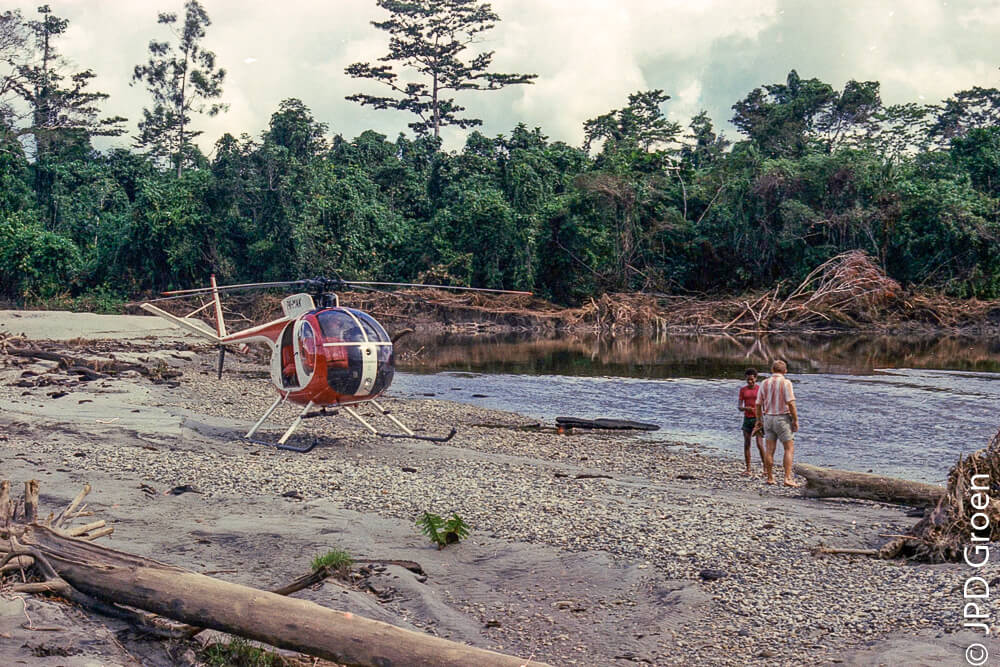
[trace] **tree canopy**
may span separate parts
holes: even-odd
[[[451,95],[464,91],[498,90],[509,85],[532,83],[535,74],[503,74],[490,71],[494,51],[482,52],[468,58],[465,52],[478,36],[494,27],[499,18],[488,4],[481,4],[476,0],[377,0],[376,4],[391,13],[385,21],[373,21],[372,25],[390,35],[389,52],[378,61],[390,64],[354,63],[344,70],[353,78],[368,79],[390,88],[394,95],[384,96],[360,93],[345,98],[378,109],[395,109],[415,114],[419,119],[408,125],[418,134],[431,134],[438,138],[441,127],[452,125],[465,129],[481,125],[481,120],[462,115],[465,110]],[[396,68],[415,70],[417,81],[403,81]]]
[[[191,162],[196,149],[191,141],[202,132],[190,129],[191,113],[206,113],[212,116],[228,109],[224,103],[208,101],[220,98],[226,71],[216,65],[216,55],[203,47],[201,43],[211,22],[203,6],[196,0],[188,0],[185,4],[185,17],[180,31],[176,31],[177,15],[173,13],[160,13],[157,22],[168,27],[177,37],[177,43],[152,40],[148,48],[150,57],[146,64],[135,65],[132,81],[144,83],[153,101],[153,108],[144,108],[136,143],[137,147],[147,149],[154,158],[171,160],[180,179],[184,164]]]
[[[101,113],[108,95],[88,90],[95,73],[74,71],[57,53],[67,23],[43,6],[40,21],[26,21],[16,11],[0,14],[0,295],[23,304],[84,297],[107,303],[147,291],[203,284],[209,272],[230,283],[290,279],[321,273],[360,278],[531,290],[563,304],[577,304],[610,291],[680,294],[768,289],[796,283],[820,263],[846,250],[863,249],[905,287],[933,288],[958,297],[1000,298],[1000,93],[987,87],[958,91],[940,104],[883,104],[878,81],[849,81],[841,88],[791,71],[784,81],[754,86],[733,105],[736,134],[728,138],[703,111],[683,126],[672,119],[666,89],[636,90],[619,106],[584,122],[582,146],[551,140],[541,128],[519,124],[498,135],[472,129],[459,150],[442,150],[441,126],[479,127],[479,121],[464,116],[451,95],[529,82],[534,76],[492,74],[490,52],[466,58],[467,44],[499,20],[488,5],[462,0],[439,3],[380,0],[391,17],[375,25],[391,35],[385,65],[358,64],[353,71],[402,87],[385,106],[415,113],[414,133],[391,137],[371,128],[350,139],[296,97],[281,101],[258,136],[223,134],[205,156],[195,146],[194,114],[216,110],[225,72],[202,44],[210,20],[197,0],[187,1],[184,18],[161,13],[158,25],[177,32],[175,44],[153,40],[148,63],[135,67],[134,82],[146,85],[153,102],[140,119],[139,149],[96,150],[90,141],[121,126]],[[423,79],[403,84],[395,67],[412,67]]]

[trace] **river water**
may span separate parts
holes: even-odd
[[[435,397],[521,413],[551,424],[556,416],[624,418],[659,424],[659,431],[643,436],[705,445],[734,455],[742,453],[741,414],[737,409],[737,396],[747,366],[763,371],[774,357],[787,360],[802,423],[796,438],[796,461],[941,483],[960,454],[966,454],[986,445],[1000,424],[1000,341],[954,338],[836,337],[741,339],[726,337],[666,337],[659,339],[537,339],[510,337],[413,336],[397,344],[398,370],[391,394],[406,397]]]

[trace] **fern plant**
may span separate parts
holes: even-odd
[[[311,564],[313,571],[327,568],[334,571],[345,571],[349,569],[353,563],[352,559],[345,551],[339,550],[332,550],[323,555],[314,557]]]
[[[470,528],[456,513],[446,520],[436,514],[425,512],[420,519],[416,522],[422,533],[441,549],[450,544],[457,543],[469,536]]]

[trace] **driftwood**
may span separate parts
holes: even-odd
[[[922,507],[934,507],[945,494],[946,489],[940,486],[871,474],[823,468],[806,464],[796,464],[794,468],[796,474],[806,478],[807,482],[802,494],[808,497],[842,497],[872,500],[881,502]]]
[[[37,345],[31,344],[27,347],[18,347],[7,344],[3,346],[3,351],[6,355],[32,359],[39,359],[57,362],[62,369],[69,373],[79,375],[88,380],[93,380],[129,371],[135,371],[154,380],[163,380],[179,377],[181,372],[162,367],[150,367],[140,364],[120,361],[113,359],[86,359],[50,350],[41,349]]]
[[[594,419],[590,419],[564,416],[555,418],[557,424],[564,427],[591,429],[630,430],[656,431],[660,429],[659,425],[627,420],[602,418]]]
[[[882,535],[893,538],[878,549],[847,549],[819,546],[815,553],[864,555],[885,559],[904,557],[925,562],[937,563],[964,560],[970,553],[973,560],[981,560],[985,552],[988,557],[989,549],[983,545],[1000,540],[1000,463],[1000,431],[997,431],[988,446],[967,457],[961,457],[949,474],[948,483],[931,511],[927,512],[921,520],[903,535]]]
[[[331,609],[314,603],[224,581],[109,548],[71,536],[67,530],[26,519],[31,500],[18,507],[9,499],[9,482],[0,482],[0,567],[27,557],[45,581],[14,584],[14,592],[54,593],[101,613],[123,618],[146,629],[155,628],[160,620],[145,611],[189,625],[181,629],[184,635],[203,627],[222,631],[351,666],[391,667],[395,665],[517,667],[542,664],[473,647]],[[280,592],[289,592],[316,581],[316,574],[298,580]],[[26,485],[26,498],[37,492],[38,484],[33,481]],[[83,494],[74,499],[73,508],[81,502]],[[73,513],[69,508],[60,517]]]

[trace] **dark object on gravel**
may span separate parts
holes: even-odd
[[[190,492],[193,493],[202,493],[196,490],[193,486],[184,484],[174,487],[165,493],[168,495],[179,495]]]
[[[597,419],[588,419],[572,417],[556,417],[556,423],[562,426],[567,427],[593,429],[630,430],[657,431],[660,427],[658,425],[628,420],[610,419],[601,418]]]
[[[721,579],[729,575],[726,571],[714,569],[707,569],[700,571],[699,576],[705,581],[713,581]]]

